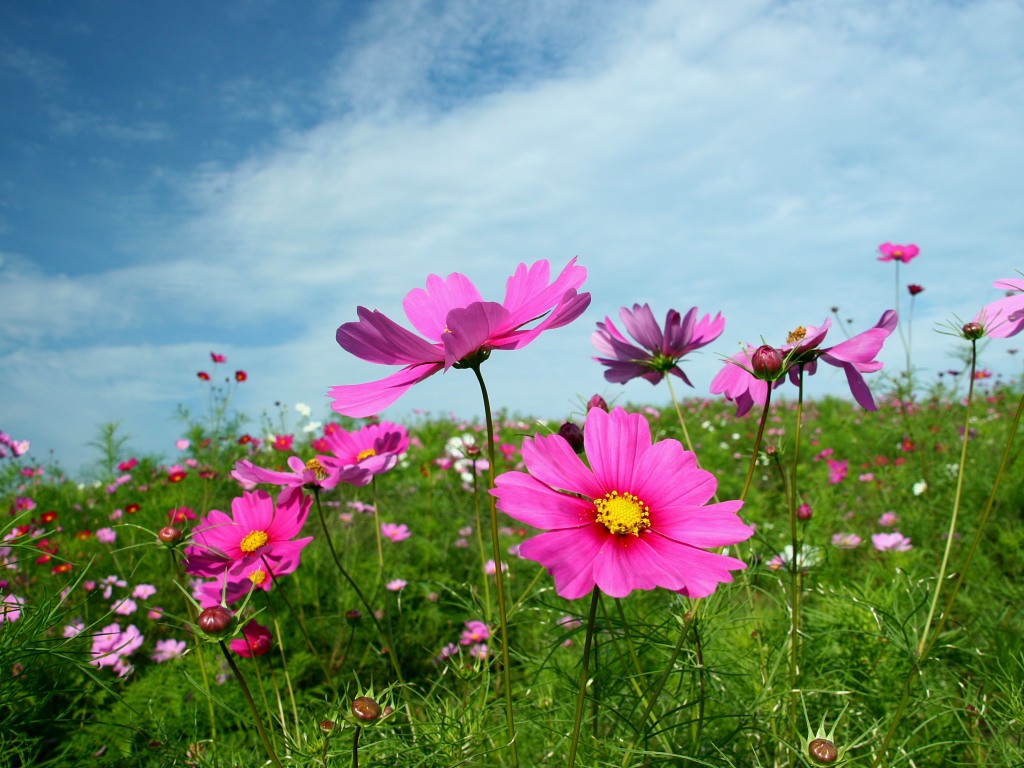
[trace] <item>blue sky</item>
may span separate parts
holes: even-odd
[[[174,456],[177,404],[202,407],[196,370],[207,369],[211,349],[251,374],[234,401],[257,422],[261,411],[304,402],[326,417],[328,386],[377,379],[390,372],[348,357],[334,342],[334,332],[361,304],[402,318],[401,299],[430,273],[464,272],[494,299],[517,263],[546,257],[558,268],[575,255],[588,270],[593,304],[576,324],[544,336],[523,352],[493,355],[486,368],[495,404],[520,412],[561,419],[592,393],[661,404],[668,392],[640,381],[621,388],[605,383],[588,340],[596,321],[633,302],[726,315],[724,336],[684,365],[699,395],[741,340],[780,342],[797,324],[820,324],[834,305],[859,331],[894,304],[893,266],[874,261],[879,242],[917,242],[923,254],[900,273],[901,284],[921,283],[913,320],[914,361],[924,381],[957,364],[953,341],[933,328],[1000,296],[990,283],[1024,268],[1024,6],[1017,1],[941,2],[514,2],[162,2],[13,0],[0,6],[0,430],[34,443],[30,458],[75,470],[95,456],[86,446],[103,422],[120,422],[136,451]],[[417,387],[386,413],[400,419],[417,409],[475,415],[479,400],[471,375],[454,370]],[[982,364],[1010,376],[1019,371],[1012,340],[987,347]],[[811,394],[843,393],[843,376],[830,370],[816,375]],[[903,348],[893,336],[881,359],[901,367]]]

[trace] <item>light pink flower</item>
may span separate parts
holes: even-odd
[[[112,611],[116,614],[124,616],[128,616],[134,614],[137,610],[138,607],[136,602],[129,598],[122,598],[114,603],[112,606]]]
[[[634,304],[632,310],[622,307],[619,314],[626,331],[638,344],[633,343],[623,335],[609,318],[597,323],[598,330],[592,334],[592,342],[602,356],[594,359],[608,367],[603,376],[612,383],[624,383],[638,377],[657,385],[668,373],[676,376],[692,387],[692,384],[678,365],[679,360],[689,353],[714,341],[724,331],[725,321],[719,312],[713,320],[709,313],[698,320],[698,310],[694,306],[683,317],[674,308],[668,311],[663,332],[648,304]]]
[[[719,583],[733,581],[730,571],[745,568],[743,561],[704,550],[733,544],[748,539],[755,532],[736,515],[742,504],[741,500],[705,504],[715,493],[717,481],[711,473],[699,468],[694,454],[684,450],[676,439],[653,443],[646,418],[617,408],[609,413],[595,407],[587,412],[584,437],[588,468],[565,439],[554,433],[525,439],[522,454],[528,473],[513,471],[498,476],[494,491],[499,509],[522,523],[547,531],[520,544],[520,556],[543,564],[554,578],[557,593],[570,600],[582,597],[596,587],[612,597],[624,597],[634,589],[666,588],[691,597],[711,595]]]
[[[896,261],[908,263],[919,255],[920,251],[919,246],[912,244],[902,245],[886,242],[879,246],[878,250],[882,255],[878,257],[878,260],[883,262]]]
[[[821,327],[799,327],[790,333],[786,344],[781,347],[789,380],[795,385],[799,384],[801,367],[806,376],[816,373],[818,360],[843,369],[852,393],[857,403],[867,410],[877,410],[874,400],[863,378],[863,374],[879,371],[883,366],[876,358],[886,340],[896,327],[899,318],[894,310],[886,310],[875,326],[832,347],[820,348],[831,326],[831,318],[826,318]],[[749,345],[744,351],[730,358],[725,366],[712,381],[710,391],[736,403],[738,416],[744,415],[755,405],[765,404],[769,385],[777,389],[786,381],[785,375],[771,383],[755,378],[751,372],[751,357],[755,348]]]
[[[0,623],[17,621],[21,618],[22,607],[25,603],[24,598],[11,594],[6,594],[0,600]]]
[[[831,539],[833,546],[843,549],[854,549],[862,543],[861,537],[854,533],[835,533]]]
[[[132,597],[139,600],[146,600],[156,594],[158,590],[155,586],[148,584],[140,584],[135,586],[132,592]]]
[[[912,547],[911,539],[896,531],[886,533],[881,533],[873,534],[871,538],[875,549],[881,551],[909,551]]]
[[[382,536],[396,543],[409,538],[411,534],[407,525],[390,523],[385,522],[381,524],[381,532]]]
[[[494,349],[509,350],[523,348],[546,330],[563,326],[578,318],[590,303],[590,294],[576,291],[586,279],[586,270],[576,265],[574,257],[554,280],[550,282],[550,264],[544,259],[529,267],[521,263],[507,282],[505,297],[501,303],[485,301],[473,283],[461,273],[452,273],[446,279],[432,274],[427,279],[425,289],[414,289],[404,298],[403,307],[410,322],[424,337],[417,336],[378,311],[357,307],[358,321],[344,324],[337,329],[336,339],[343,349],[365,361],[386,365],[402,365],[402,369],[383,380],[366,384],[335,386],[329,392],[334,410],[345,415],[359,417],[374,415],[393,403],[415,384],[442,370],[477,364]],[[530,328],[525,326],[539,318],[544,318]]]
[[[1024,279],[1007,278],[994,281],[994,287],[999,288],[1012,293],[985,306],[975,319],[983,328],[987,336],[998,338],[1006,338],[1019,334],[1024,327]]]
[[[168,639],[165,639],[156,641],[155,650],[150,656],[151,660],[157,663],[163,663],[182,656],[186,648],[186,641],[182,640]]]
[[[882,514],[878,520],[878,524],[884,527],[893,527],[898,521],[898,516],[894,511],[889,511]]]
[[[406,586],[408,582],[403,579],[399,578],[387,582],[385,586],[388,590],[396,592],[401,591]]]
[[[459,644],[465,646],[485,641],[490,638],[490,632],[488,627],[484,622],[475,620],[465,622],[465,628],[462,632],[460,637]]]

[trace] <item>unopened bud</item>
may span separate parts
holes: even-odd
[[[569,443],[575,453],[580,454],[584,449],[584,439],[583,432],[578,425],[572,422],[565,422],[559,427],[558,434]]]
[[[354,716],[359,720],[365,722],[372,722],[377,720],[381,715],[381,708],[377,701],[370,697],[364,696],[357,698],[353,701],[351,709]]]
[[[169,546],[172,546],[178,542],[182,536],[182,530],[176,526],[170,525],[160,529],[157,534],[159,540],[163,543]]]
[[[334,721],[327,719],[320,721],[319,726],[322,732],[327,734],[331,733],[334,729],[336,725]]]
[[[234,619],[233,613],[225,607],[220,605],[217,605],[204,609],[200,614],[197,622],[199,627],[205,634],[216,637],[226,634],[231,629]]]
[[[833,742],[827,739],[821,738],[817,738],[809,742],[808,747],[808,754],[813,764],[826,766],[836,762],[838,758],[838,750]]]
[[[758,379],[769,381],[775,381],[783,371],[783,359],[779,350],[769,345],[762,345],[753,352],[751,358],[751,367],[754,374]]]
[[[965,339],[970,340],[976,340],[981,338],[984,334],[984,328],[980,323],[971,321],[962,326],[962,332]]]
[[[351,623],[355,623],[360,621],[362,617],[362,613],[357,609],[351,609],[345,612],[345,616],[346,620]]]
[[[599,408],[607,412],[609,409],[608,404],[602,396],[595,394],[590,399],[587,404],[587,409],[588,411],[593,408]]]
[[[806,503],[802,503],[797,509],[796,514],[797,518],[803,521],[810,520],[813,516],[813,511],[810,505]]]

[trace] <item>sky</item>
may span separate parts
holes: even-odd
[[[556,419],[577,415],[590,394],[664,406],[669,390],[640,381],[624,386],[606,383],[590,342],[595,323],[635,303],[648,303],[660,319],[669,308],[724,314],[727,328],[717,341],[682,362],[698,397],[740,342],[781,343],[797,325],[819,325],[837,306],[840,326],[863,331],[899,301],[920,382],[959,367],[957,340],[936,331],[1002,295],[991,283],[1024,269],[1024,2],[1011,0],[821,3],[814,0],[650,1],[230,0],[138,3],[133,0],[11,0],[0,5],[0,431],[33,442],[27,460],[79,472],[98,457],[90,446],[102,424],[117,423],[132,452],[173,459],[184,428],[179,404],[202,416],[208,395],[196,372],[250,375],[230,396],[257,432],[264,412],[287,430],[301,426],[294,405],[308,403],[316,420],[329,416],[328,387],[381,379],[393,369],[361,362],[336,346],[335,331],[364,305],[405,322],[401,299],[431,274],[465,273],[494,301],[518,263],[547,259],[557,271],[575,256],[587,269],[591,306],[580,319],[519,351],[495,353],[484,367],[493,404],[514,413]],[[418,413],[480,415],[480,397],[471,373],[453,370],[415,387],[382,415],[400,421]],[[985,347],[981,364],[1009,378],[1019,371],[1011,338]],[[918,243],[922,254],[900,271],[876,260],[879,243]],[[848,394],[842,372],[823,368],[809,384],[811,396]],[[880,357],[893,374],[905,365],[905,348],[894,334]],[[909,315],[908,283],[924,286]],[[214,372],[210,352],[228,358]]]

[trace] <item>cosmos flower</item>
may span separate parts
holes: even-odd
[[[230,649],[236,654],[245,658],[265,655],[272,647],[273,638],[269,629],[251,619],[242,629],[242,637],[231,640],[228,644]]]
[[[408,450],[410,443],[408,432],[404,426],[385,421],[381,421],[351,432],[337,426],[325,433],[327,449],[335,457],[323,459],[328,466],[343,467],[356,466],[370,475],[378,475],[391,470],[396,464],[400,456]]]
[[[360,466],[327,466],[326,457],[318,457],[305,462],[298,456],[292,456],[286,461],[290,471],[286,472],[262,468],[247,460],[239,460],[230,475],[244,485],[253,485],[259,483],[267,483],[294,489],[303,488],[318,488],[326,490],[332,489],[342,482],[358,486],[363,486],[369,483],[373,474]]]
[[[820,348],[831,326],[831,318],[826,318],[821,327],[800,326],[790,333],[785,344],[779,349],[784,358],[785,370],[776,381],[769,382],[756,378],[751,372],[751,357],[756,348],[748,345],[744,351],[730,358],[725,366],[713,379],[710,391],[736,403],[738,417],[746,414],[755,404],[763,405],[767,396],[768,387],[779,388],[787,378],[795,385],[799,385],[801,368],[806,375],[814,375],[819,360],[844,370],[852,394],[859,405],[867,410],[876,410],[877,407],[862,374],[879,371],[884,366],[876,358],[886,340],[896,327],[899,318],[894,310],[887,310],[873,327],[832,347]]]
[[[544,331],[566,325],[577,318],[590,303],[590,294],[576,291],[586,279],[586,270],[576,265],[574,257],[552,282],[548,260],[539,260],[529,267],[521,263],[507,282],[505,297],[501,303],[485,301],[473,283],[459,272],[444,278],[430,274],[425,289],[416,288],[407,294],[402,304],[409,321],[423,336],[417,336],[378,311],[357,307],[358,321],[342,324],[335,335],[339,345],[351,354],[372,363],[404,366],[386,379],[366,384],[335,386],[329,391],[334,411],[353,417],[372,416],[392,404],[415,384],[442,370],[479,364],[493,349],[508,350],[525,347]],[[526,325],[543,318],[531,327]]]
[[[997,338],[1006,338],[1019,334],[1024,327],[1024,279],[1007,278],[994,281],[994,287],[1007,291],[1008,295],[986,305],[975,319],[983,327],[985,335]]]
[[[622,307],[619,314],[626,331],[639,345],[634,344],[622,334],[609,318],[597,323],[598,330],[592,334],[592,342],[602,356],[594,359],[608,367],[603,376],[612,383],[624,383],[638,377],[657,385],[668,373],[674,375],[693,386],[677,363],[687,354],[714,341],[724,331],[725,321],[719,312],[713,320],[709,314],[698,320],[698,310],[694,306],[682,317],[677,310],[668,310],[663,331],[655,319],[649,305],[634,304],[632,310]]]
[[[911,539],[896,531],[886,533],[876,533],[871,536],[872,543],[876,550],[883,551],[909,551],[912,547]]]
[[[381,535],[393,542],[397,543],[409,538],[411,534],[407,525],[403,524],[386,523],[381,523]]]
[[[163,639],[156,642],[154,652],[150,655],[151,660],[157,663],[163,663],[183,656],[186,648],[186,641],[182,640],[168,639]]]
[[[730,571],[745,568],[743,561],[704,550],[746,540],[755,532],[738,518],[741,500],[707,504],[718,484],[713,474],[699,468],[694,454],[684,450],[677,440],[664,440],[653,445],[647,419],[617,408],[608,413],[596,408],[588,410],[584,432],[587,467],[563,438],[555,434],[525,439],[522,453],[527,472],[511,471],[496,478],[497,507],[518,521],[546,531],[520,544],[519,556],[542,563],[552,575],[558,594],[569,599],[581,598],[596,587],[612,597],[624,597],[634,589],[666,588],[694,598],[710,595],[719,583],[733,581]]]
[[[908,263],[919,255],[920,251],[919,246],[912,244],[902,245],[886,242],[879,246],[878,250],[882,255],[877,259],[884,262],[897,261],[904,263]]]

